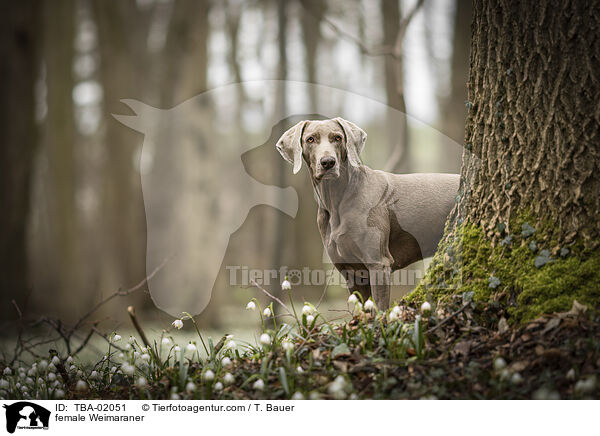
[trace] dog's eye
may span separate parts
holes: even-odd
[[[313,143],[314,141],[314,137],[310,136],[312,137],[308,137],[306,141],[309,143]]]
[[[334,141],[339,142],[343,139],[342,138],[340,135],[336,135],[334,138]]]

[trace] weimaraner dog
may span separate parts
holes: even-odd
[[[384,310],[389,308],[391,273],[434,253],[441,237],[446,219],[454,204],[459,184],[459,174],[394,174],[372,169],[362,164],[359,156],[366,142],[366,133],[354,124],[341,118],[319,121],[302,121],[285,132],[275,146],[284,158],[293,165],[293,174],[299,173],[303,159],[308,165],[318,207],[317,223],[324,245],[331,260],[346,280],[351,292],[358,291],[365,299],[372,295],[378,308]]]

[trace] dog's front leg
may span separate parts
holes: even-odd
[[[371,293],[374,299],[376,305],[379,310],[386,310],[389,308],[390,300],[391,270],[390,265],[386,264],[369,265],[369,277],[371,289]]]

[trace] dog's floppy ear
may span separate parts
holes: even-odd
[[[293,165],[293,172],[294,174],[298,173],[302,165],[302,148],[301,144],[302,134],[305,126],[308,121],[305,120],[298,123],[283,134],[276,144],[277,149],[285,160],[289,162]]]
[[[342,128],[346,137],[346,144],[349,163],[354,166],[357,167],[361,165],[360,154],[364,148],[367,137],[366,132],[351,122],[339,117],[333,119],[338,122]]]

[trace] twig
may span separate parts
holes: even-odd
[[[147,338],[135,314],[134,307],[132,306],[128,306],[127,311],[134,327],[140,336],[143,342],[146,347],[151,348],[150,343]]]
[[[278,298],[270,293],[256,282],[252,278],[250,281],[251,284],[260,290],[268,296],[278,303],[287,310],[290,314],[292,313],[288,307]]]
[[[439,323],[434,326],[426,331],[426,334],[429,334],[433,332],[442,326],[461,313],[471,304],[471,302],[467,302],[459,309],[450,315]]]
[[[73,327],[72,331],[76,330],[85,320],[95,312],[102,306],[113,299],[119,296],[126,296],[140,289],[162,269],[170,259],[168,256],[163,262],[154,269],[151,274],[146,277],[135,286],[126,290],[120,289],[99,302],[90,310],[79,319]]]
[[[93,325],[88,334],[76,350],[74,351],[72,355],[77,355],[88,343],[90,339],[94,333],[94,328],[96,328],[98,324],[97,320]]]

